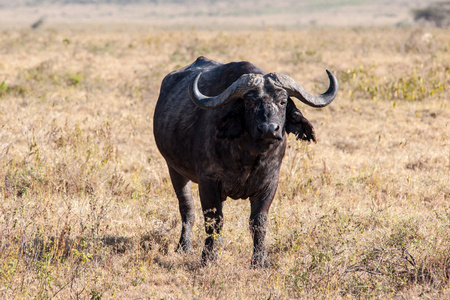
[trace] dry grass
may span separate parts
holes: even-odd
[[[56,29],[3,31],[0,38],[0,235],[0,297],[4,299],[30,298],[91,299],[127,298],[206,299],[238,298],[249,299],[272,298],[448,298],[450,271],[450,101],[450,33],[448,29],[433,29],[428,32],[408,29],[367,29],[239,32],[199,31],[184,32],[155,30],[143,27],[86,27],[75,29],[68,26]],[[267,71],[286,72],[314,93],[322,92],[327,83],[324,68],[332,69],[341,81],[339,98],[329,107],[318,110],[299,105],[305,115],[316,127],[319,144],[306,144],[290,138],[280,177],[279,189],[271,210],[268,236],[269,258],[274,266],[261,270],[250,270],[251,242],[248,227],[249,201],[226,201],[224,239],[217,265],[200,268],[199,259],[204,237],[203,223],[198,200],[193,255],[174,254],[181,226],[176,201],[164,162],[157,150],[152,137],[152,115],[161,79],[170,71],[191,62],[200,54],[221,61],[249,60]]]

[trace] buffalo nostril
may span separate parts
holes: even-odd
[[[279,126],[278,124],[272,123],[269,125],[269,129],[271,132],[275,132],[278,131],[280,127]]]
[[[268,125],[266,124],[261,124],[257,126],[258,131],[263,134],[266,134],[270,129]]]

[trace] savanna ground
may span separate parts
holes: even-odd
[[[0,298],[117,299],[225,299],[348,298],[450,298],[450,33],[449,29],[314,29],[290,31],[263,29],[256,31],[181,31],[159,30],[141,26],[67,26],[38,29],[4,29],[0,38]],[[305,116],[314,124],[319,141],[316,145],[300,142],[290,137],[280,176],[279,188],[271,209],[267,241],[271,267],[255,270],[250,268],[252,244],[248,228],[249,202],[244,200],[225,202],[223,242],[217,264],[200,267],[200,255],[205,236],[201,210],[198,199],[194,239],[195,252],[187,256],[174,252],[181,228],[177,204],[164,161],[156,149],[152,132],[152,118],[161,80],[168,72],[194,61],[199,54],[221,61],[249,60],[268,72],[286,72],[312,92],[321,94],[328,84],[325,68],[332,70],[340,80],[340,91],[336,100],[327,108],[315,109],[297,103]]]

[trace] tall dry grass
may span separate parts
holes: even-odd
[[[274,31],[269,29],[253,32],[201,31],[166,31],[143,27],[65,27],[38,30],[4,30],[0,36],[0,279],[0,294],[3,299],[32,298],[89,299],[132,298],[165,299],[268,298],[448,298],[450,269],[450,110],[449,103],[450,67],[449,29],[315,29],[299,31]],[[198,200],[193,255],[182,255],[174,252],[181,227],[176,200],[164,162],[153,143],[152,116],[161,80],[168,72],[192,62],[199,54],[221,61],[249,60],[268,72],[287,72],[312,92],[321,93],[328,84],[324,68],[330,68],[339,77],[341,88],[338,98],[329,107],[318,110],[298,104],[304,114],[315,126],[319,140],[317,144],[301,143],[290,137],[280,176],[279,190],[270,212],[268,248],[271,267],[259,270],[249,269],[252,245],[248,229],[249,201],[226,201],[224,210],[225,222],[218,264],[201,268],[199,258],[205,234]]]

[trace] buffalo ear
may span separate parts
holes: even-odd
[[[300,111],[295,105],[293,101],[289,97],[286,112],[286,118],[285,129],[287,133],[293,133],[299,139],[316,142],[315,132],[312,124],[304,117]]]
[[[239,138],[243,134],[245,129],[242,119],[242,114],[239,110],[235,110],[230,112],[222,118],[216,128],[216,139],[232,139]]]

